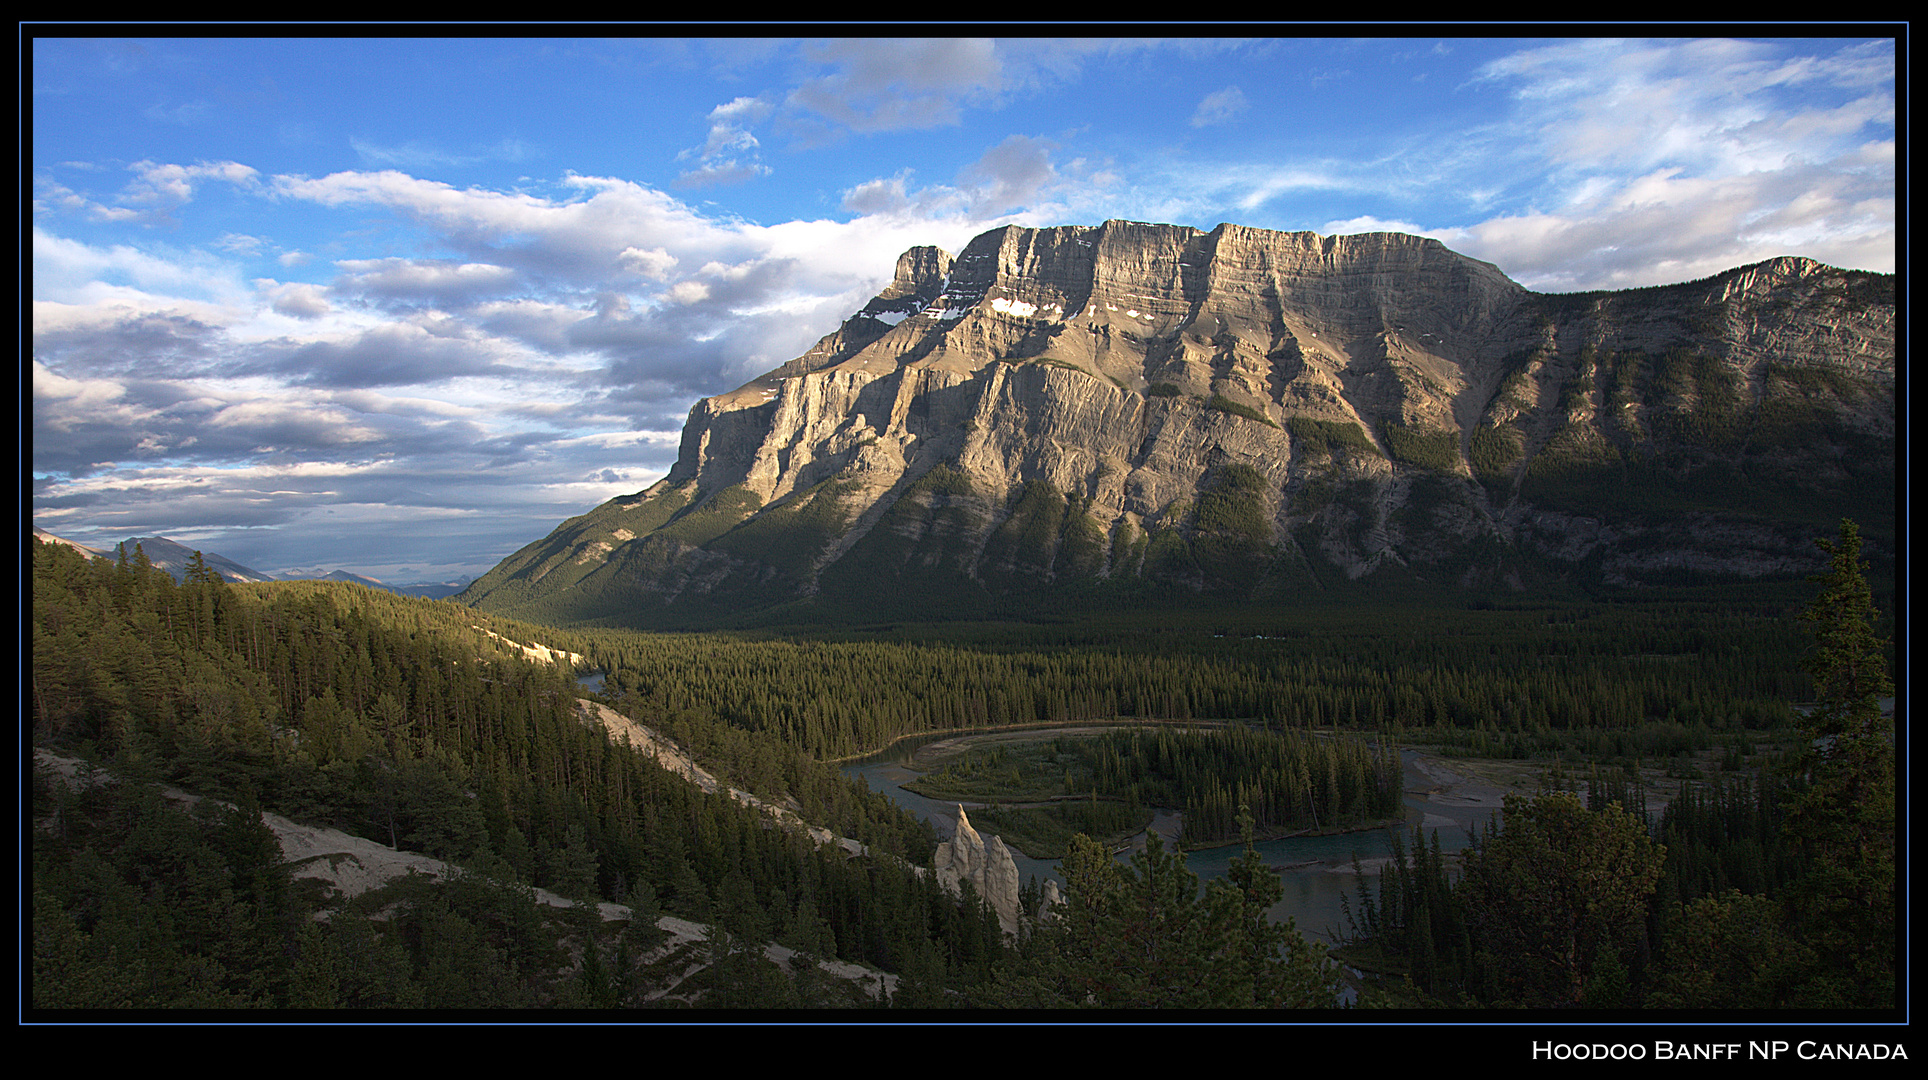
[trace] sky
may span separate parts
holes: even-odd
[[[164,536],[272,574],[347,569],[397,583],[477,575],[570,517],[656,482],[674,462],[688,409],[802,353],[888,283],[898,253],[924,243],[955,251],[989,228],[1131,220],[1340,234],[1392,230],[1432,236],[1542,292],[1681,282],[1784,254],[1855,269],[1894,271],[1898,248],[1894,39],[1079,38],[947,39],[416,38],[26,38],[22,43],[29,93],[32,524],[97,548],[134,536]]]

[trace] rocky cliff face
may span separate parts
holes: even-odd
[[[1878,534],[1894,503],[1894,278],[1781,258],[1688,284],[1610,293],[1539,295],[1432,240],[1396,234],[1345,236],[1107,222],[1097,227],[1003,228],[980,236],[955,258],[930,247],[904,253],[889,287],[802,357],[692,410],[676,468],[656,487],[595,509],[506,560],[465,594],[482,605],[563,619],[767,605],[861,594],[993,598],[1122,586],[1250,596],[1402,577],[1511,587],[1572,574],[1610,584],[1799,572],[1813,563],[1808,538],[1851,512]]]
[[[940,883],[953,894],[961,894],[963,882],[970,881],[976,893],[997,916],[1005,933],[1015,935],[1018,931],[1021,912],[1020,888],[1015,860],[1000,837],[993,835],[986,840],[972,827],[961,803],[958,807],[956,828],[951,838],[938,845],[933,856],[933,872]]]

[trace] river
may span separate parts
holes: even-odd
[[[1316,942],[1335,944],[1345,930],[1344,895],[1356,900],[1359,884],[1352,868],[1356,858],[1376,885],[1378,863],[1391,855],[1389,830],[1377,829],[1336,835],[1282,838],[1255,845],[1266,864],[1280,869],[1286,895],[1270,912],[1275,921],[1291,918],[1302,933]],[[1412,827],[1420,824],[1428,838],[1437,829],[1441,850],[1451,852],[1465,847],[1474,830],[1489,822],[1498,809],[1498,790],[1474,785],[1451,785],[1436,761],[1409,750],[1401,752],[1406,774],[1405,819],[1400,838],[1409,842]],[[901,785],[922,774],[910,764],[915,749],[930,742],[956,737],[954,733],[902,741],[883,753],[844,766],[845,775],[861,777],[871,790],[885,793],[908,811],[933,824],[942,839],[955,829],[956,803],[933,800],[903,789]],[[1187,866],[1205,882],[1224,876],[1242,848],[1233,846],[1186,853]],[[1034,876],[1062,881],[1057,860],[1035,860],[1013,852],[1021,882]],[[1176,816],[1162,812],[1151,827],[1169,838]]]
[[[1357,898],[1358,884],[1353,869],[1355,857],[1376,884],[1378,863],[1392,854],[1388,830],[1375,829],[1337,835],[1284,838],[1256,844],[1266,864],[1280,869],[1286,895],[1270,912],[1275,921],[1292,918],[1300,931],[1315,941],[1334,944],[1346,928],[1342,897]],[[1499,807],[1497,789],[1451,784],[1438,761],[1407,749],[1401,753],[1406,773],[1402,841],[1409,840],[1412,827],[1420,824],[1428,837],[1436,828],[1443,852],[1465,847],[1474,829],[1485,827]],[[920,819],[931,821],[942,839],[955,829],[956,803],[928,799],[900,786],[922,774],[910,764],[915,750],[930,743],[959,737],[953,732],[903,740],[884,752],[844,766],[845,775],[861,777],[871,790],[882,792]],[[1241,848],[1232,846],[1186,853],[1187,866],[1205,882],[1224,876]],[[1033,859],[1013,850],[1020,881],[1053,879],[1063,883],[1057,860]],[[1151,826],[1169,841],[1178,831],[1177,815],[1161,810]],[[602,672],[579,674],[578,682],[593,693],[602,690]]]

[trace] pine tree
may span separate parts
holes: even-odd
[[[1525,1007],[1560,1007],[1581,1004],[1595,964],[1610,948],[1617,955],[1631,954],[1665,857],[1665,849],[1654,844],[1641,824],[1617,804],[1592,812],[1571,792],[1548,792],[1535,799],[1506,796],[1501,830],[1466,852],[1460,894],[1470,927],[1506,987],[1506,1003]]]
[[[1323,958],[1299,932],[1293,919],[1273,922],[1268,911],[1283,898],[1284,889],[1277,872],[1265,866],[1254,845],[1254,821],[1247,807],[1241,805],[1237,819],[1244,852],[1232,862],[1224,879],[1214,881],[1208,891],[1208,901],[1236,928],[1225,967],[1237,973],[1241,988],[1233,1007],[1284,1008],[1329,1008],[1336,1002],[1339,988],[1337,969]]]
[[[1272,924],[1266,913],[1284,892],[1275,872],[1265,867],[1250,841],[1251,817],[1240,813],[1248,845],[1227,876],[1201,894],[1197,876],[1186,867],[1181,853],[1166,850],[1156,833],[1148,835],[1146,848],[1123,867],[1087,835],[1075,834],[1063,864],[1066,899],[1024,944],[1016,969],[1002,972],[984,1000],[1002,1007],[1181,1008],[1328,1007],[1337,999],[1336,973],[1290,923]]]
[[[1865,573],[1868,565],[1860,558],[1861,540],[1857,524],[1844,519],[1839,543],[1817,540],[1817,546],[1832,557],[1829,572],[1809,578],[1824,589],[1801,617],[1813,625],[1817,649],[1808,667],[1815,680],[1816,706],[1807,721],[1818,740],[1871,740],[1888,745],[1889,758],[1893,751],[1886,734],[1891,729],[1880,707],[1879,699],[1894,692],[1885,657],[1885,644],[1874,632],[1875,609]],[[1855,747],[1824,747],[1823,756],[1840,757]]]
[[[1791,892],[1797,928],[1825,967],[1808,980],[1806,1005],[1892,1007],[1895,1003],[1895,916],[1896,768],[1891,717],[1882,711],[1880,697],[1894,693],[1883,644],[1873,630],[1875,611],[1860,554],[1861,539],[1855,522],[1843,520],[1839,542],[1816,541],[1831,558],[1829,572],[1810,578],[1824,589],[1801,617],[1813,626],[1817,648],[1810,663],[1817,699],[1805,725],[1810,741],[1800,763],[1809,785],[1792,802],[1784,828],[1805,865]]]
[[[1072,1003],[1127,1008],[1228,1006],[1208,983],[1210,958],[1219,951],[1218,934],[1199,917],[1198,880],[1177,855],[1166,852],[1157,833],[1151,833],[1144,851],[1134,856],[1129,870],[1118,866],[1102,848],[1081,834],[1075,837],[1064,864],[1069,904],[1063,919],[1070,936],[1064,952],[1068,962]]]

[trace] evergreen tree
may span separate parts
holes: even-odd
[[[1152,832],[1143,851],[1134,855],[1129,869],[1120,867],[1090,838],[1076,837],[1064,863],[1069,903],[1063,922],[1069,936],[1063,951],[1071,990],[1083,990],[1084,1002],[1074,995],[1072,1003],[1117,1008],[1228,1006],[1212,984],[1210,961],[1221,948],[1224,928],[1210,926],[1200,915],[1197,876]]]
[[[1873,629],[1875,612],[1860,553],[1861,539],[1855,522],[1843,521],[1839,542],[1816,542],[1831,558],[1829,572],[1812,578],[1823,590],[1802,617],[1813,626],[1816,648],[1810,664],[1817,699],[1805,725],[1810,741],[1800,761],[1808,786],[1792,800],[1784,828],[1804,866],[1791,891],[1797,933],[1811,946],[1820,966],[1807,981],[1803,1004],[1820,1007],[1892,1007],[1895,1003],[1896,762],[1891,718],[1880,707],[1880,697],[1894,693],[1882,643]]]
[[[1226,878],[1213,882],[1207,893],[1217,906],[1229,909],[1226,916],[1236,928],[1228,960],[1240,983],[1250,988],[1239,991],[1234,1007],[1281,1008],[1328,1008],[1336,1002],[1339,990],[1338,973],[1299,932],[1293,919],[1273,922],[1268,911],[1283,898],[1284,889],[1277,872],[1265,866],[1254,845],[1254,823],[1248,808],[1240,805],[1238,820],[1244,850],[1230,865]]]
[[[1649,1008],[1678,1009],[1738,1008],[1757,1009],[1788,1005],[1789,980],[1799,968],[1812,960],[1805,947],[1787,938],[1778,903],[1768,898],[1731,890],[1720,896],[1702,896],[1683,906],[1668,924],[1654,987],[1645,1001]]]
[[[1649,838],[1643,826],[1616,803],[1593,813],[1571,792],[1550,792],[1533,799],[1507,795],[1500,831],[1466,853],[1461,888],[1462,906],[1488,967],[1496,972],[1506,1004],[1528,1007],[1571,1007],[1585,1002],[1588,983],[1600,960],[1632,954],[1666,853]]]
[[[1066,898],[1026,943],[1012,969],[1002,972],[984,1000],[1005,1007],[1184,1008],[1330,1007],[1337,996],[1336,974],[1289,923],[1271,924],[1266,913],[1284,889],[1249,844],[1228,875],[1203,893],[1180,853],[1167,851],[1155,832],[1128,866],[1121,866],[1098,844],[1082,834],[1075,835],[1063,865]]]
[[[637,882],[626,901],[632,912],[626,938],[633,941],[637,947],[645,951],[653,950],[661,944],[668,935],[657,923],[664,916],[655,890],[646,878]]]
[[[297,954],[291,979],[288,1001],[290,1007],[298,1009],[338,1008],[341,1004],[342,961],[339,948],[322,924],[306,923],[297,934]]]

